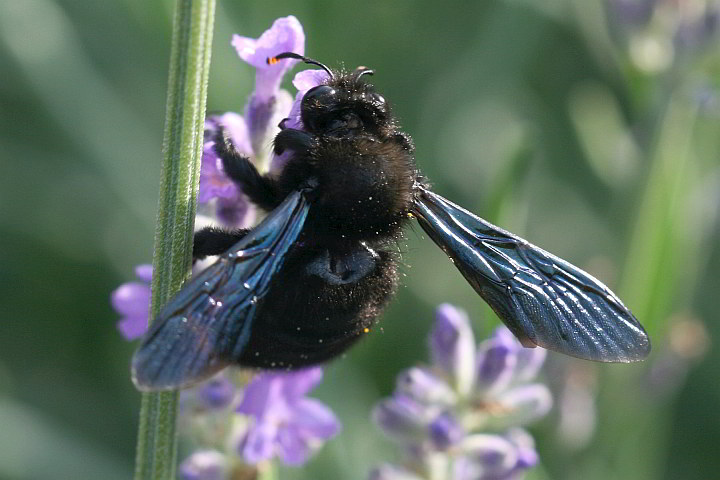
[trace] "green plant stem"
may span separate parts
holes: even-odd
[[[166,302],[181,286],[190,274],[193,231],[202,147],[204,118],[215,6],[215,0],[177,0],[173,27],[160,191],[153,262],[151,319],[155,317]],[[143,393],[141,407],[134,479],[174,480],[177,448],[176,429],[177,392]]]

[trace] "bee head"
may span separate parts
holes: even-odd
[[[384,97],[376,92],[373,85],[365,82],[363,77],[373,75],[374,71],[363,66],[350,73],[336,73],[321,63],[289,51],[268,59],[268,63],[272,64],[283,58],[293,58],[319,66],[328,73],[329,77],[326,83],[312,88],[304,95],[301,105],[301,117],[305,129],[314,134],[335,137],[342,137],[363,135],[382,136],[392,125],[389,108]]]

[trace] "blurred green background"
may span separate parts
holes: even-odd
[[[254,82],[254,71],[237,58],[229,43],[232,32],[256,37],[278,17],[294,13],[306,29],[306,53],[332,66],[368,65],[377,71],[373,79],[416,142],[418,163],[440,194],[592,272],[615,290],[651,333],[655,353],[642,365],[594,365],[551,355],[545,378],[555,391],[556,409],[533,429],[542,462],[529,479],[708,479],[720,472],[720,385],[713,339],[718,333],[720,164],[720,46],[713,18],[702,13],[712,2],[543,0],[343,2],[218,0],[208,109],[241,111]],[[0,205],[0,305],[0,479],[123,479],[132,476],[139,397],[129,380],[128,361],[134,347],[119,336],[108,294],[121,283],[132,279],[134,264],[150,262],[159,176],[173,1],[0,0]],[[427,358],[425,342],[437,303],[452,302],[470,312],[479,338],[487,334],[497,321],[440,251],[414,227],[404,252],[404,284],[377,332],[327,369],[325,382],[315,392],[339,414],[345,430],[302,470],[282,469],[281,479],[364,479],[372,465],[397,458],[397,451],[368,420],[372,403],[391,392],[397,372]],[[677,30],[678,21],[696,29]]]

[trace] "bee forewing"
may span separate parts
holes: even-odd
[[[650,342],[647,333],[624,304],[601,282],[575,266],[484,220],[429,190],[422,188],[416,197],[414,211],[423,229],[448,255],[469,283],[492,308],[513,333],[527,346],[533,344],[579,358],[604,362],[632,362],[644,359],[650,351]]]
[[[286,254],[302,230],[309,207],[303,193],[298,191],[293,193],[258,225],[213,264],[187,282],[162,310],[151,326],[132,360],[133,380],[140,390],[165,390],[187,386],[207,378],[239,357],[248,340],[258,303],[266,294],[273,277],[281,267]]]

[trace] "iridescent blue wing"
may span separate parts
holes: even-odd
[[[414,208],[420,224],[433,241],[445,251],[469,283],[492,308],[500,318],[525,346],[539,346],[579,358],[605,362],[630,362],[642,360],[650,352],[650,341],[644,329],[618,298],[602,283],[584,271],[508,232],[497,227],[430,191],[420,188]]]
[[[258,303],[267,293],[272,279],[281,267],[288,251],[296,240],[304,224],[309,207],[303,193],[298,191],[292,194],[260,223],[213,264],[187,282],[162,310],[150,327],[132,361],[133,381],[140,390],[158,390],[180,388],[207,378],[239,357],[249,338]]]

